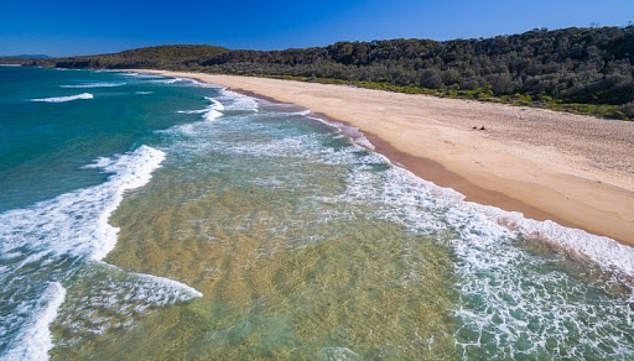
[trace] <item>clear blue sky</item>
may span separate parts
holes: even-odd
[[[538,27],[557,28],[573,26],[608,25],[625,25],[634,20],[634,0],[450,0],[438,1],[416,0],[221,0],[193,1],[77,0],[2,0],[0,7],[0,54],[42,53],[56,56],[108,52],[149,45],[181,43],[222,45],[231,48],[274,49],[325,45],[340,40],[368,40],[406,37],[441,39],[480,37],[521,32]]]

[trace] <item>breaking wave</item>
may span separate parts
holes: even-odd
[[[36,102],[57,103],[61,103],[68,102],[76,100],[89,100],[94,98],[94,95],[90,93],[83,93],[75,95],[54,97],[42,98],[31,99],[31,101]]]
[[[124,82],[94,82],[96,83],[74,84],[60,85],[60,88],[82,89],[95,88],[103,88],[120,87],[126,85],[126,83]]]

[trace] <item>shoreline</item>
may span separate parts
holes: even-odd
[[[489,113],[496,117],[505,112],[519,113],[518,119],[536,117],[538,125],[548,130],[549,123],[582,121],[585,128],[619,128],[626,142],[629,134],[634,135],[634,125],[538,109],[512,107],[505,105],[414,95],[408,95],[334,85],[303,83],[283,80],[209,74],[137,69],[133,71],[194,79],[201,82],[224,86],[233,91],[278,103],[288,103],[307,108],[316,116],[359,129],[376,148],[375,150],[421,178],[443,187],[449,187],[463,194],[466,200],[511,211],[521,212],[526,217],[542,221],[551,220],[563,226],[578,228],[597,235],[606,236],[626,245],[634,246],[634,171],[629,172],[628,166],[634,167],[634,155],[628,157],[626,150],[622,152],[624,169],[593,164],[592,160],[572,156],[555,148],[550,144],[540,146],[529,141],[501,140],[490,129],[509,120],[503,119],[495,124],[485,118]],[[389,106],[396,101],[406,109],[393,117],[395,125],[385,121],[386,113],[358,110],[367,104],[371,108],[373,99],[380,103],[378,108]],[[416,111],[427,109],[410,102],[442,103],[428,112],[450,121],[446,123],[425,114],[417,116]],[[408,136],[408,130],[429,140],[429,133],[436,133],[431,146],[415,149],[421,139]],[[486,123],[486,131],[478,131],[464,125],[464,118],[472,118],[473,124]],[[336,95],[358,102],[342,104]],[[456,129],[453,118],[457,118],[466,129]],[[458,110],[447,116],[443,112],[453,112],[446,105],[457,106]],[[591,153],[598,146],[594,143],[587,147]],[[470,116],[473,109],[484,118]],[[478,153],[476,160],[468,159],[471,153]],[[356,112],[359,117],[352,117],[347,114]],[[322,99],[331,104],[320,105]],[[617,147],[611,143],[604,148]],[[612,149],[603,150],[609,155]],[[577,124],[562,124],[569,127]],[[511,125],[511,131],[518,131]],[[405,113],[413,110],[414,114]]]
[[[422,179],[433,183],[439,186],[449,188],[465,195],[465,200],[485,205],[491,205],[504,210],[511,210],[519,212],[529,218],[540,220],[551,220],[563,226],[578,228],[553,214],[537,208],[497,191],[484,189],[458,174],[447,169],[440,163],[431,159],[412,155],[402,151],[377,135],[357,128],[353,125],[339,119],[333,119],[322,113],[310,113],[317,118],[322,118],[336,127],[338,123],[346,127],[356,129],[370,144],[372,150],[386,157],[395,165],[406,169]],[[262,98],[259,94],[251,93],[247,95]],[[357,137],[346,133],[357,143]],[[275,101],[275,99],[269,98],[266,100]]]

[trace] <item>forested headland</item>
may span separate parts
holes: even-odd
[[[384,40],[367,42],[339,42],[329,46],[275,51],[232,50],[219,47],[195,45],[162,46],[130,50],[115,54],[49,59],[34,59],[28,64],[74,68],[150,68],[261,76],[333,83],[342,83],[378,89],[538,106],[612,118],[634,119],[634,26],[623,27],[571,28],[556,30],[536,29],[522,34],[481,39],[463,39],[444,41],[413,39]]]

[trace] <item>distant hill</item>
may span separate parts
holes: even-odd
[[[556,30],[536,29],[522,34],[481,39],[460,39],[440,42],[426,39],[401,39],[364,42],[340,42],[324,47],[275,51],[231,50],[219,47],[194,45],[164,46],[136,49],[114,54],[42,60],[34,63],[62,67],[97,68],[156,68],[277,77],[324,82],[344,82],[372,88],[541,106],[617,118],[634,119],[634,26],[624,27],[572,28]]]
[[[202,45],[170,45],[168,46],[158,46],[133,49],[117,53],[55,59],[53,62],[56,67],[84,68],[88,67],[93,68],[109,68],[118,69],[127,68],[153,68],[186,69],[197,65],[201,59],[207,59],[219,55],[229,50],[221,47]],[[43,63],[46,64],[51,63],[51,60]]]
[[[4,56],[0,55],[0,64],[15,64],[30,65],[38,61],[49,59],[53,59],[47,55],[39,54],[22,54],[20,55],[12,55]]]
[[[0,58],[4,58],[6,59],[10,58],[21,59],[44,59],[51,58],[50,56],[43,54],[21,54],[19,55],[0,55]]]

